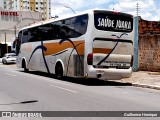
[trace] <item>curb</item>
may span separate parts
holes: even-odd
[[[138,87],[147,88],[158,90],[160,90],[160,86],[149,85],[145,84],[136,84],[132,83],[132,86]]]

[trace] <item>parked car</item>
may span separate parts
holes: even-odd
[[[2,62],[3,64],[16,63],[16,54],[14,53],[6,53],[2,59]]]

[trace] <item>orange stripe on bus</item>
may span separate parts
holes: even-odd
[[[44,45],[47,49],[48,50],[44,52],[45,55],[49,55],[56,54],[68,48],[74,48],[74,47],[70,42],[66,41],[60,44],[59,42],[48,43],[44,43]],[[84,55],[84,41],[73,41],[73,42],[75,46],[79,44],[80,44],[80,45],[76,47],[79,55]]]
[[[109,54],[110,53],[112,49],[100,48],[93,48],[93,53],[100,53]]]

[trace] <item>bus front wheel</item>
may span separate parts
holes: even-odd
[[[55,68],[55,74],[57,79],[62,79],[63,77],[63,69],[61,63],[57,63],[56,67]]]
[[[25,61],[23,59],[22,66],[23,67],[25,72],[28,72],[30,70],[28,69],[27,69]]]

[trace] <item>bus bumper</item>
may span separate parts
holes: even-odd
[[[132,73],[132,67],[131,67],[128,69],[104,69],[89,67],[87,75],[88,78],[96,78],[104,80],[119,80],[123,78],[127,78],[131,77]]]

